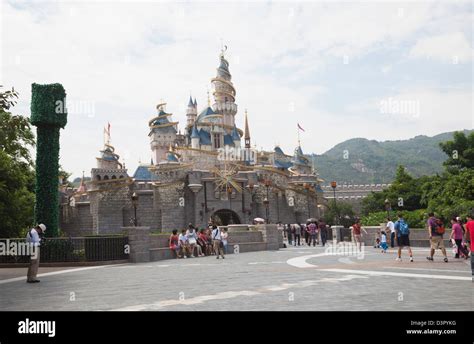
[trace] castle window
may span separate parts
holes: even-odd
[[[219,134],[214,134],[214,145],[216,149],[217,149],[221,147],[220,136]]]
[[[113,179],[117,179],[115,175],[114,175],[110,178]]]
[[[123,179],[124,177],[125,176],[121,175],[120,174],[119,179]]]
[[[105,180],[109,180],[109,178],[106,174],[106,177],[105,175],[103,179]]]
[[[100,181],[101,180],[101,176],[99,175],[97,175],[96,178],[96,180]]]

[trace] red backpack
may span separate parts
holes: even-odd
[[[443,223],[440,219],[436,219],[435,223],[436,227],[435,230],[437,234],[442,235],[445,233],[445,228]]]

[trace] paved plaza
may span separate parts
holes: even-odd
[[[328,255],[323,247],[287,247],[278,251],[266,251],[227,255],[225,260],[217,260],[214,256],[182,260],[169,260],[147,263],[74,268],[40,268],[40,284],[25,284],[26,269],[0,269],[0,310],[64,310],[120,310],[131,311],[154,310],[200,310],[204,311],[221,310],[262,310],[361,311],[365,310],[434,311],[471,311],[474,307],[474,294],[469,261],[451,259],[446,265],[438,255],[433,263],[425,260],[428,248],[414,248],[415,261],[410,263],[405,251],[402,262],[395,262],[396,252],[392,250],[382,255],[378,249],[366,247],[363,258],[333,255]]]

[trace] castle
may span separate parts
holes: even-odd
[[[110,142],[110,130],[97,160],[97,167],[91,169],[91,181],[86,184],[83,180],[77,190],[62,193],[61,216],[61,230],[68,235],[110,234],[120,232],[122,226],[130,226],[134,221],[141,226],[149,226],[152,230],[167,231],[186,227],[190,222],[202,228],[211,220],[220,225],[250,223],[256,218],[261,218],[271,223],[281,222],[285,223],[304,222],[309,218],[319,217],[323,200],[320,182],[312,164],[304,154],[299,143],[292,155],[286,155],[278,145],[271,151],[257,151],[252,147],[247,112],[245,112],[245,130],[237,128],[235,120],[238,112],[236,93],[225,55],[221,52],[217,74],[212,80],[214,101],[212,105],[209,94],[207,105],[199,111],[196,99],[190,97],[186,113],[186,125],[182,133],[178,131],[178,122],[172,121],[172,114],[167,112],[165,103],[157,104],[157,114],[148,121],[152,159],[150,164],[140,164],[131,177]]]

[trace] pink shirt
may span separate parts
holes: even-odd
[[[452,225],[453,237],[455,240],[459,240],[463,238],[463,234],[461,225],[458,223],[456,223]]]

